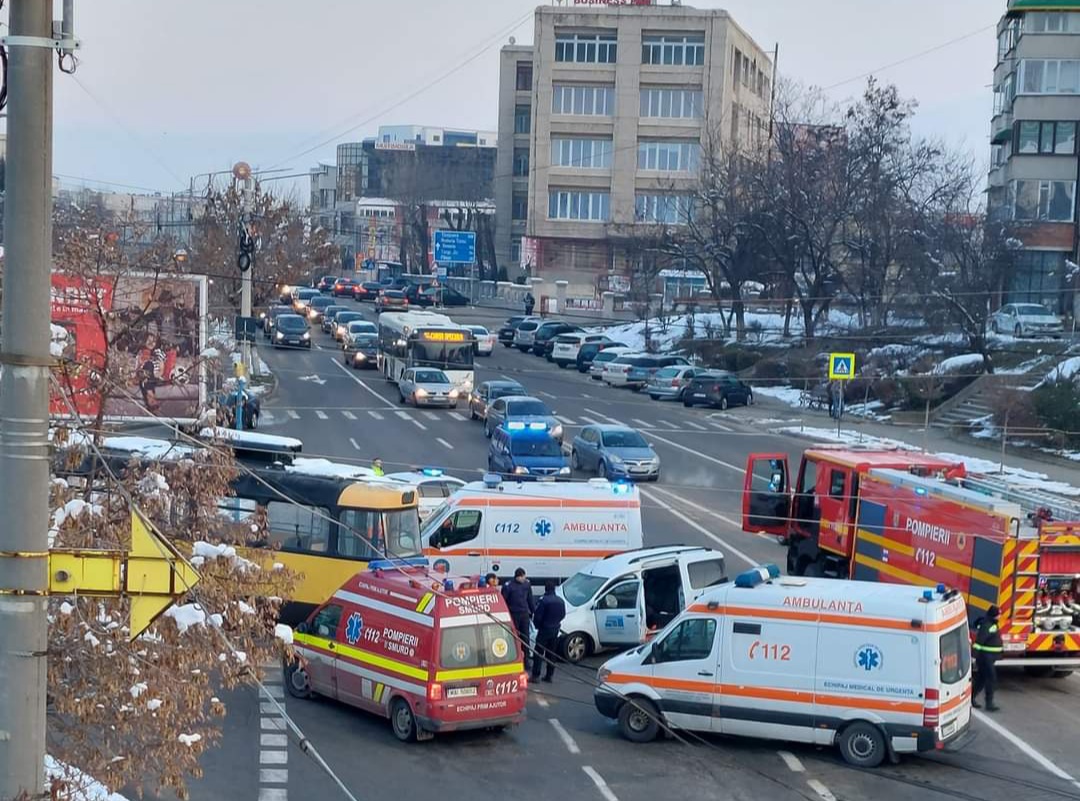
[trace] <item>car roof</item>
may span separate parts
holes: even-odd
[[[498,380],[491,380],[482,383],[490,387],[505,387],[518,386],[523,387],[523,385],[519,382],[511,380],[500,379]],[[512,397],[528,397],[526,396],[509,396]]]
[[[398,481],[406,482],[412,484],[417,484],[437,482],[448,482],[464,486],[468,482],[453,476],[445,474],[439,475],[429,475],[418,470],[416,471],[409,471],[386,474],[383,478]]]
[[[507,403],[521,401],[535,401],[546,405],[543,400],[533,396],[521,395],[515,396],[508,396],[498,399]]]
[[[605,578],[617,576],[623,573],[629,568],[653,560],[667,557],[676,558],[682,556],[713,553],[719,558],[724,558],[725,554],[721,551],[701,546],[690,546],[674,545],[640,549],[611,555],[594,562],[581,571],[594,576]]]
[[[614,424],[590,424],[586,427],[592,428],[604,433],[627,431],[638,433],[636,429],[630,426]]]

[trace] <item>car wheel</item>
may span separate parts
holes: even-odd
[[[394,699],[391,705],[391,721],[394,734],[401,742],[414,742],[417,734],[417,724],[411,708],[406,700],[400,697]]]
[[[634,696],[626,700],[620,709],[618,719],[620,730],[625,738],[633,742],[640,743],[646,743],[655,740],[659,732],[660,727],[658,710],[653,702],[640,696]]]
[[[728,399],[726,395],[722,395],[720,400],[719,407],[722,410],[727,410],[729,406]]]
[[[475,420],[479,419],[472,404],[470,402],[470,420],[476,421]]]
[[[561,361],[556,363],[559,369],[565,369],[569,365],[566,363]]]
[[[287,690],[291,696],[299,699],[310,699],[313,694],[311,689],[310,680],[305,670],[298,661],[294,661],[284,667],[284,679]]]
[[[562,658],[567,662],[571,664],[578,664],[591,654],[592,648],[591,640],[588,635],[582,632],[575,632],[563,638],[560,644],[560,650]]]
[[[684,407],[688,408],[692,408],[694,405],[693,401],[688,397],[685,393],[682,400]]]
[[[659,400],[659,395],[651,393],[649,393],[650,400],[657,401]]]
[[[863,768],[873,768],[879,766],[886,757],[887,745],[884,736],[878,727],[866,722],[858,721],[848,726],[840,736],[839,745],[841,753],[845,760],[853,766]]]
[[[574,470],[581,470],[582,466],[581,463],[580,458],[576,449],[572,449],[571,454],[571,468]]]
[[[399,400],[402,405],[407,405],[406,397],[405,396],[403,392],[402,392],[399,387]]]
[[[1023,330],[1021,324],[1016,324],[1014,331],[1014,336],[1017,338],[1021,338],[1023,335]]]
[[[605,461],[601,460],[598,465],[597,471],[597,475],[602,478],[608,478],[607,466]]]
[[[747,394],[746,405],[749,406],[754,406],[754,396],[752,392]]]
[[[485,420],[484,433],[486,438],[490,439],[493,435],[493,431],[488,422]]]

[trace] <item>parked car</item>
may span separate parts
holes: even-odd
[[[563,332],[555,337],[550,359],[561,368],[577,363],[577,358],[582,346],[589,343],[612,342],[605,334],[588,333],[580,331]]]
[[[532,318],[519,323],[515,329],[513,342],[513,346],[523,353],[529,352],[532,348],[535,340],[535,334],[541,323],[540,318]]]
[[[378,334],[368,331],[358,332],[350,335],[344,346],[343,353],[344,364],[355,369],[377,369]]]
[[[365,282],[354,284],[352,291],[354,299],[358,301],[375,301],[379,294],[385,287],[377,282]]]
[[[653,400],[671,399],[681,401],[684,393],[693,378],[708,371],[703,368],[698,368],[678,365],[666,367],[659,370],[651,377],[645,389]]]
[[[513,346],[516,329],[522,323],[526,321],[539,321],[539,317],[515,316],[509,318],[498,330],[497,335],[498,341],[508,348]]]
[[[990,327],[992,332],[1010,334],[1016,337],[1035,336],[1061,336],[1064,332],[1063,321],[1048,308],[1040,304],[1022,303],[1005,304],[991,316]]]
[[[636,360],[626,375],[626,385],[637,391],[643,389],[651,380],[659,370],[669,367],[681,366],[690,366],[690,361],[684,357],[665,355],[653,355]]]
[[[603,341],[599,342],[589,342],[584,344],[579,348],[576,359],[576,368],[581,373],[589,373],[594,360],[599,353],[614,348],[619,348],[629,351],[629,348],[625,344],[618,342]]]
[[[687,407],[705,405],[724,410],[734,405],[752,405],[754,401],[752,388],[731,373],[715,371],[700,374],[691,381],[683,396],[683,404]]]
[[[633,352],[631,348],[626,346],[616,346],[602,349],[595,355],[590,364],[589,369],[590,378],[597,381],[602,380],[604,370],[611,362],[622,356]]]
[[[483,356],[492,356],[496,340],[496,335],[489,332],[486,327],[479,325],[467,325],[466,327],[470,329],[476,338],[476,354]]]
[[[336,297],[352,297],[354,287],[356,283],[353,279],[345,278],[338,278],[334,283],[332,289],[332,294]]]
[[[341,305],[329,305],[323,312],[321,326],[324,333],[333,334],[336,326],[335,317],[338,312],[347,312],[351,308]]]
[[[400,290],[383,289],[376,298],[375,303],[375,308],[377,315],[389,310],[400,311],[408,311],[409,307],[409,302],[404,292]]]
[[[553,347],[555,337],[561,334],[582,331],[581,327],[562,321],[547,320],[541,323],[534,334],[532,351],[535,356],[547,356],[549,345]]]
[[[351,323],[364,321],[362,313],[351,310],[336,313],[334,320],[336,326],[333,330],[333,334],[336,341],[343,342],[349,326]],[[367,323],[373,330],[377,332],[377,327],[372,323]]]
[[[478,419],[486,420],[488,409],[491,403],[502,397],[527,396],[527,391],[522,385],[514,381],[502,380],[493,380],[481,383],[470,393],[469,404],[470,418],[474,420]]]
[[[564,432],[562,425],[544,402],[536,398],[527,396],[509,396],[499,398],[489,405],[485,421],[485,435],[490,438],[494,430],[505,422],[542,425],[558,440],[562,441]]]
[[[449,377],[442,370],[431,368],[407,368],[398,383],[399,394],[402,403],[417,406],[439,406],[453,409],[458,406],[459,391]]]
[[[417,294],[417,304],[423,307],[438,305],[446,307],[461,307],[470,305],[470,299],[462,293],[448,286],[430,287],[421,288]]]
[[[642,435],[634,429],[619,425],[590,425],[584,427],[573,440],[571,452],[571,464],[574,469],[595,472],[603,478],[627,478],[658,482],[660,474],[660,458]]]

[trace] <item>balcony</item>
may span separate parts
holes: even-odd
[[[993,117],[991,123],[991,144],[1000,143],[1007,140],[1012,136],[1013,124],[1013,114],[1011,110],[1000,112]]]

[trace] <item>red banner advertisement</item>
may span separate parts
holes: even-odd
[[[51,279],[51,313],[54,353],[63,363],[56,373],[63,391],[81,417],[95,417],[102,409],[109,419],[162,417],[174,420],[195,419],[206,401],[205,372],[199,356],[206,346],[207,282],[203,276],[151,275],[98,276],[91,278],[54,272]],[[70,407],[54,386],[50,399],[50,414],[70,417]]]

